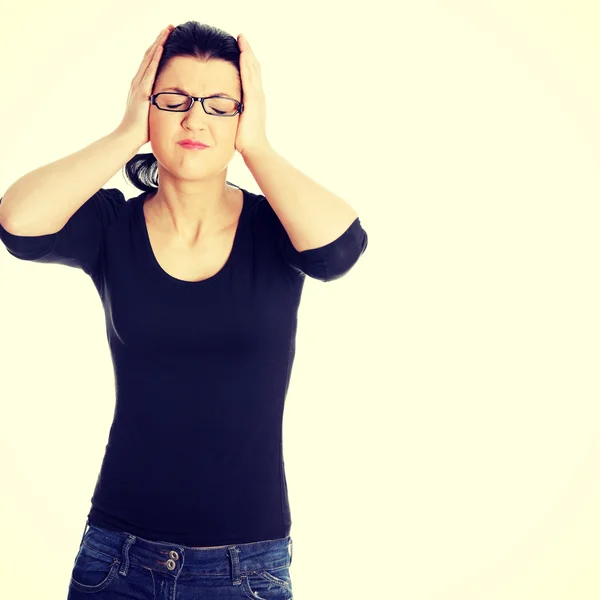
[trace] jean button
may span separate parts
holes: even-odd
[[[170,559],[168,559],[166,564],[168,569],[170,570],[174,570],[176,568],[176,564],[174,560]]]
[[[176,560],[180,557],[179,556],[177,552],[172,550],[172,551],[169,552],[170,557],[175,560]]]

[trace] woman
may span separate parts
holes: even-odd
[[[217,598],[291,599],[291,523],[282,449],[283,409],[295,353],[297,313],[306,274],[324,282],[346,274],[366,249],[367,235],[352,207],[293,168],[270,147],[265,134],[265,111],[258,63],[243,35],[238,40],[221,30],[192,21],[163,31],[147,51],[131,86],[125,117],[115,131],[82,150],[23,177],[7,190],[0,208],[0,238],[15,258],[78,267],[90,275],[103,303],[116,384],[116,405],[113,423],[69,587],[69,600],[88,598],[176,598],[182,600]],[[266,196],[226,184],[227,164],[238,150]],[[125,163],[126,177],[143,193],[127,201],[118,189],[100,187]],[[137,150],[150,140],[154,153],[138,155]],[[202,149],[180,143],[185,139],[205,144]]]

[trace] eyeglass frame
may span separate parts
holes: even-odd
[[[150,103],[158,108],[157,109],[168,112],[188,112],[193,107],[194,103],[198,101],[200,102],[205,113],[210,116],[225,117],[232,117],[242,113],[244,109],[244,106],[242,102],[226,96],[214,95],[207,97],[195,97],[188,94],[177,92],[162,92],[149,96]],[[220,98],[232,100],[238,104],[238,108],[236,112],[230,115],[217,115],[213,113],[209,113],[204,106],[204,101],[211,98]],[[162,108],[159,107],[156,102],[156,97],[162,94],[178,95],[187,97],[192,100],[189,108],[182,110],[178,110]]]

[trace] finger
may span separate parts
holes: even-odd
[[[243,38],[244,49],[248,54],[250,56],[255,60],[256,60],[256,58],[252,48],[246,37],[242,36]]]
[[[141,81],[145,82],[148,81],[154,81],[156,74],[157,69],[163,49],[162,45],[158,45],[153,55],[149,55],[148,60],[147,66],[145,70],[141,76]]]
[[[245,39],[246,45],[241,54],[244,58],[244,62],[252,69],[256,70],[260,70],[260,64],[256,57],[249,46],[249,45]]]
[[[151,46],[146,50],[145,57],[149,54],[153,53],[158,44],[160,44],[164,42],[171,30],[167,27],[160,32],[155,40]]]
[[[167,36],[170,31],[167,29],[161,31],[153,44],[146,52],[137,73],[134,78],[139,80],[145,77],[147,72],[148,67],[156,57],[158,48],[161,47],[159,51],[159,55],[162,49],[162,44],[166,39]]]

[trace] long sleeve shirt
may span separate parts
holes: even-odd
[[[231,252],[225,265],[214,276],[195,282],[177,279],[162,269],[153,252],[142,208],[148,192],[127,200],[119,189],[101,189],[79,208],[60,231],[47,235],[17,236],[0,227],[0,237],[8,252],[17,259],[60,264],[80,269],[90,276],[104,307],[107,338],[114,369],[116,398],[114,415],[88,518],[91,524],[157,541],[167,541],[195,547],[243,543],[286,537],[290,533],[291,520],[282,447],[283,412],[294,359],[298,308],[306,275],[326,283],[347,274],[367,247],[368,236],[357,218],[338,239],[322,247],[298,252],[265,196],[242,190],[244,201]]]

